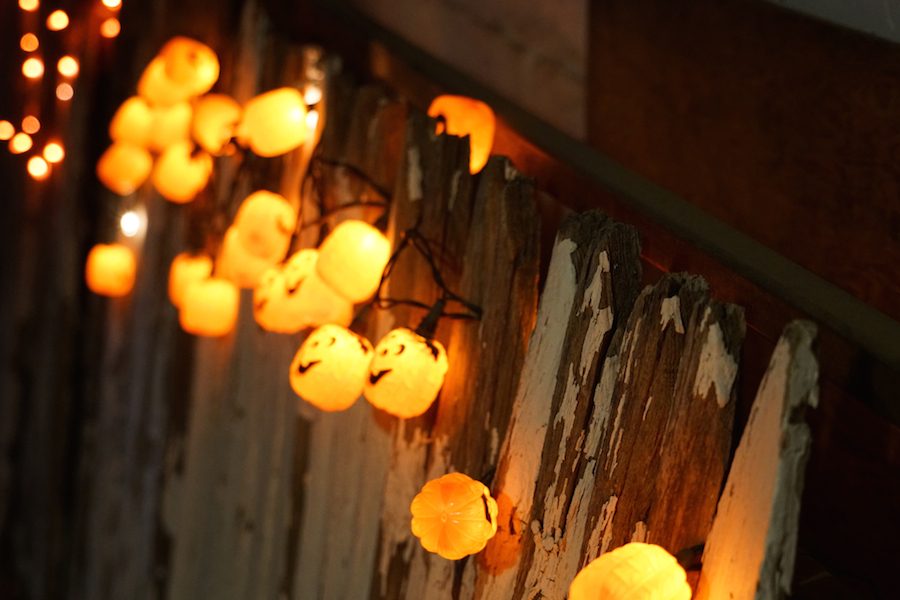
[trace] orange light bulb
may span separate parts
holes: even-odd
[[[29,115],[24,118],[22,122],[22,129],[25,133],[30,134],[34,134],[41,130],[41,123],[36,117]]]
[[[62,83],[57,86],[56,91],[56,95],[58,99],[64,102],[71,100],[74,95],[74,88],[68,83]]]
[[[59,59],[57,66],[59,74],[65,77],[76,77],[79,72],[79,64],[78,60],[71,56],[67,55]]]
[[[33,52],[39,48],[39,40],[35,34],[31,33],[26,33],[21,37],[20,42],[20,47],[23,51],[28,52]]]
[[[47,178],[50,170],[49,165],[45,159],[39,156],[34,156],[29,159],[27,163],[27,170],[30,176],[37,181],[41,181]]]
[[[47,28],[51,31],[60,31],[66,28],[69,24],[69,18],[66,12],[61,10],[54,10],[48,17],[46,23]]]
[[[114,17],[106,18],[101,24],[100,29],[101,36],[108,39],[114,38],[118,36],[121,30],[121,26],[119,20]]]
[[[23,10],[28,12],[32,12],[38,9],[39,5],[39,0],[19,0],[19,7]]]
[[[121,0],[102,0],[102,4],[107,8],[113,10],[118,10],[121,6]]]
[[[33,144],[32,138],[27,133],[21,132],[14,135],[9,143],[9,149],[12,154],[21,154],[30,150]]]
[[[29,79],[37,79],[43,76],[44,72],[44,65],[42,60],[38,58],[33,57],[25,60],[22,66],[22,72],[25,77]]]
[[[11,122],[4,120],[0,121],[0,141],[6,141],[11,139],[15,134],[15,128]]]
[[[63,146],[57,142],[50,142],[45,147],[43,151],[43,157],[48,163],[55,164],[61,162],[65,156],[65,151]]]

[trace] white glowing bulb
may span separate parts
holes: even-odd
[[[141,216],[135,210],[129,210],[120,217],[120,228],[124,236],[131,238],[136,236],[140,232],[142,224]]]
[[[315,131],[317,127],[319,116],[317,111],[314,109],[308,112],[305,119],[307,130],[311,132]]]
[[[317,84],[310,83],[306,85],[304,93],[304,101],[309,106],[315,105],[321,101],[323,95],[321,87]]]

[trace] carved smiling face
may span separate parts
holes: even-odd
[[[246,198],[241,205],[232,225],[238,232],[239,240],[247,252],[262,259],[276,262],[283,259],[290,245],[290,239],[296,224],[296,212],[281,195],[265,191],[257,191]]]
[[[368,401],[378,408],[398,417],[409,418],[423,414],[435,400],[441,388],[449,365],[444,347],[436,340],[429,340],[405,328],[398,328],[387,334],[377,345],[363,392]]]
[[[338,411],[348,409],[361,394],[368,372],[368,367],[373,352],[371,342],[343,327],[329,324],[320,327],[311,332],[294,357],[290,369],[290,382],[293,390],[303,399],[324,411]]]

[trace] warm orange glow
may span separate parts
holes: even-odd
[[[19,0],[19,6],[22,10],[30,12],[37,10],[39,7],[39,0]]]
[[[33,141],[30,135],[23,132],[19,132],[12,137],[9,143],[9,149],[12,154],[21,154],[31,149],[33,145]]]
[[[127,295],[133,288],[136,270],[136,259],[134,253],[126,246],[119,244],[97,244],[90,251],[88,256],[85,270],[86,282],[89,289],[97,294],[112,297],[119,297]]]
[[[332,231],[321,245],[317,271],[321,278],[337,291],[353,303],[363,302],[374,294],[380,282],[382,273],[391,255],[391,244],[379,230],[363,221],[349,220],[341,223]]]
[[[307,111],[302,94],[297,89],[284,87],[256,96],[245,105],[243,118],[237,130],[237,137],[241,144],[252,149],[258,156],[271,157],[282,155],[302,145],[307,137],[306,115]]]
[[[199,145],[213,155],[221,155],[234,135],[235,129],[241,118],[242,110],[240,105],[229,96],[220,94],[210,94],[201,98],[195,106],[192,127],[192,135]]]
[[[112,140],[119,142],[126,142],[144,148],[149,147],[154,119],[154,113],[145,100],[138,96],[133,96],[124,101],[117,110],[110,123],[109,134]]]
[[[291,236],[296,225],[297,217],[296,211],[284,197],[276,193],[260,190],[249,195],[242,203],[235,217],[233,226],[238,233],[240,243],[248,253],[272,263],[279,262],[284,258],[289,248]]]
[[[62,83],[57,86],[56,91],[56,95],[58,99],[65,102],[71,100],[74,95],[74,90],[72,86],[68,83]]]
[[[200,191],[206,187],[213,168],[213,163],[211,157],[203,151],[195,152],[193,143],[189,141],[182,141],[171,145],[158,159],[154,168],[152,178],[153,185],[160,194],[168,200],[177,203],[186,203],[192,201]]]
[[[345,410],[354,404],[361,394],[373,348],[368,340],[343,327],[335,325],[324,325],[311,332],[295,355],[290,367],[289,378],[292,388],[300,397],[322,410],[330,412]]]
[[[196,255],[186,252],[176,256],[170,267],[168,285],[168,293],[170,300],[175,307],[180,307],[187,287],[194,282],[208,279],[211,275],[213,267],[212,259],[208,256],[200,254]]]
[[[29,115],[24,118],[22,122],[22,129],[25,133],[32,134],[32,135],[38,132],[41,128],[41,124],[39,120],[33,115]]]
[[[39,181],[46,179],[49,175],[50,169],[48,162],[43,158],[38,156],[32,156],[27,163],[27,171],[32,178]]]
[[[482,550],[497,530],[497,504],[484,484],[461,473],[451,473],[428,482],[414,498],[410,506],[412,531],[425,549],[449,560],[457,560]]]
[[[600,598],[611,600],[627,600],[637,598],[651,598],[655,600],[690,600],[692,591],[686,580],[686,573],[673,556],[660,546],[649,544],[633,542],[610,551],[593,560],[576,575],[569,588],[568,600],[593,600]]]
[[[231,226],[226,230],[217,260],[216,271],[219,275],[232,281],[241,288],[252,288],[256,287],[261,277],[278,260],[265,259],[252,254],[245,249],[239,238],[239,233],[235,227]]]
[[[214,337],[225,335],[233,330],[238,314],[240,297],[238,288],[232,282],[219,278],[210,278],[188,284],[184,291],[179,313],[180,326],[189,333],[201,336]]]
[[[99,160],[97,166],[97,173],[99,180],[109,189],[120,196],[126,196],[132,193],[144,183],[149,176],[153,165],[153,158],[145,149],[131,144],[120,142],[114,142],[104,153]]]
[[[120,9],[122,0],[102,0],[102,4],[106,7],[112,10]]]
[[[198,96],[206,93],[211,89],[218,79],[220,66],[217,56],[211,48],[193,39],[179,36],[168,41],[160,51],[158,56],[163,62],[165,76],[175,85],[189,89],[192,96]]]
[[[50,142],[44,147],[43,156],[46,161],[52,164],[60,163],[65,158],[65,152],[63,146],[57,142]]]
[[[149,148],[156,153],[162,153],[175,144],[181,142],[188,142],[190,134],[193,111],[191,105],[187,102],[182,102],[166,106],[158,106],[152,109],[152,124],[149,131]]]
[[[129,210],[122,214],[119,220],[119,228],[123,235],[128,238],[133,238],[139,235],[145,229],[146,221],[146,215],[144,210]]]
[[[60,31],[66,28],[69,24],[69,18],[66,12],[61,10],[54,10],[48,17],[46,22],[47,28],[51,31]]]
[[[396,328],[381,339],[376,347],[364,390],[365,397],[373,406],[400,418],[410,418],[424,414],[436,399],[441,388],[449,365],[444,346],[435,340],[429,340],[406,328]]]
[[[101,23],[100,30],[101,36],[108,39],[117,37],[121,30],[119,19],[112,17],[106,19]]]
[[[22,72],[25,77],[31,79],[37,79],[43,76],[44,72],[44,65],[42,60],[32,56],[24,61],[22,67]]]
[[[4,120],[0,120],[0,141],[6,141],[11,139],[15,134],[15,128],[11,122]]]
[[[31,33],[26,33],[21,37],[20,42],[20,46],[23,51],[28,52],[33,52],[39,48],[39,40],[35,34]]]
[[[187,101],[194,95],[190,86],[177,84],[168,77],[165,70],[165,64],[161,57],[157,56],[145,68],[138,82],[137,93],[153,106],[167,106]]]
[[[445,131],[451,135],[462,136],[468,135],[470,139],[470,172],[474,174],[480,171],[487,162],[493,145],[495,130],[495,117],[491,108],[483,102],[463,96],[442,95],[434,99],[428,110],[428,115],[435,118],[441,116],[445,121]],[[439,124],[438,133],[443,132]]]
[[[77,76],[79,72],[79,64],[78,60],[71,56],[67,55],[59,59],[57,66],[58,71],[60,75],[71,78]]]

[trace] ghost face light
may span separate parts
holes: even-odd
[[[368,366],[372,356],[372,347],[369,341],[345,328],[335,325],[323,325],[312,332],[297,352],[290,368],[290,382],[293,389],[300,397],[324,411],[338,411],[348,409],[361,395],[368,372]]]
[[[364,389],[365,398],[376,407],[400,418],[410,418],[423,414],[435,400],[442,386],[449,364],[444,347],[437,341],[428,339],[406,328],[398,328],[389,333],[377,344]]]

